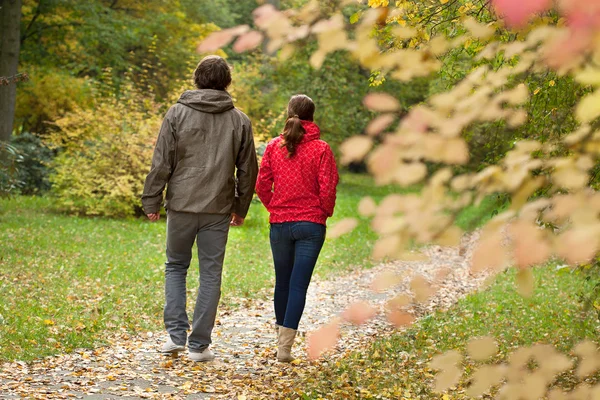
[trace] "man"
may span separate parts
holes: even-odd
[[[250,119],[243,113],[234,107],[232,97],[225,91],[231,82],[230,68],[223,58],[209,55],[201,61],[194,72],[194,80],[197,90],[186,91],[166,114],[156,143],[151,170],[146,179],[142,199],[143,209],[151,221],[158,221],[163,191],[166,185],[167,234],[164,323],[170,337],[161,349],[164,354],[184,351],[187,341],[190,359],[197,361],[209,361],[215,358],[209,347],[220,295],[222,268],[229,227],[242,225],[251,202],[258,169]],[[192,257],[191,250],[196,238],[200,271],[200,283],[193,317],[191,333],[188,338],[189,321],[186,311],[186,275]]]

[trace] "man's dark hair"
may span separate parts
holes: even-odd
[[[210,55],[201,60],[194,72],[194,83],[198,89],[207,89],[224,90],[229,86],[232,81],[230,67],[224,59],[218,56]]]

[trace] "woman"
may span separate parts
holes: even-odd
[[[316,262],[324,242],[326,230],[326,220],[333,215],[336,196],[336,188],[339,178],[333,154],[328,144],[320,139],[320,129],[313,121],[315,106],[312,100],[306,95],[294,95],[288,103],[288,117],[282,134],[269,143],[263,156],[256,187],[257,195],[270,213],[270,240],[276,275],[274,298],[274,306],[279,335],[277,357],[280,362],[289,362],[294,359],[291,355],[291,349],[304,308],[307,291]]]

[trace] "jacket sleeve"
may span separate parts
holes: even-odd
[[[273,177],[273,173],[271,165],[271,145],[268,145],[266,149],[262,159],[257,182],[256,187],[256,191],[259,198],[265,207],[268,209],[273,196],[273,192],[272,192],[274,180]]]
[[[163,198],[163,191],[170,178],[174,168],[176,147],[175,134],[175,125],[173,119],[173,107],[167,113],[160,129],[153,155],[151,169],[146,178],[143,193],[141,197],[143,209],[146,214],[150,214],[159,212]]]
[[[333,215],[336,199],[336,190],[339,180],[339,176],[334,155],[328,145],[321,158],[319,168],[319,176],[318,178],[321,207],[329,218]]]
[[[258,166],[252,128],[250,123],[246,126],[244,126],[243,139],[236,161],[237,173],[236,171],[237,187],[234,208],[234,212],[241,217],[245,218],[251,203],[254,192],[258,171]]]

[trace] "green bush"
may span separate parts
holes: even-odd
[[[47,142],[59,152],[52,163],[54,170],[50,178],[53,193],[57,196],[57,205],[62,210],[78,214],[117,217],[131,216],[140,211],[139,205],[145,176],[149,170],[154,144],[161,121],[161,115],[158,105],[153,101],[151,96],[135,89],[130,85],[123,90],[119,98],[100,98],[92,109],[79,109],[58,120],[57,125],[60,129],[50,134]]]
[[[50,186],[49,175],[50,171],[49,166],[53,157],[53,153],[48,147],[44,145],[41,139],[36,135],[27,132],[12,137],[12,145],[22,157],[18,171],[18,179],[21,183],[19,190],[21,194],[32,195],[40,194],[49,190]]]
[[[23,158],[15,147],[5,142],[0,141],[0,197],[7,197],[17,192],[21,184],[18,176],[19,174],[19,165]]]

